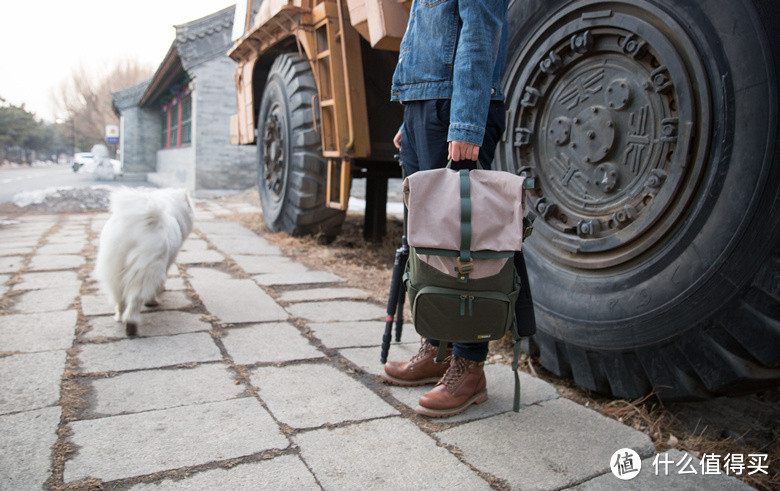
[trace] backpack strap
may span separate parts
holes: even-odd
[[[448,348],[450,343],[447,341],[440,340],[439,343],[436,357],[434,361],[436,363],[440,363],[444,362],[447,353],[446,352]]]
[[[513,412],[519,412],[520,405],[521,387],[518,371],[518,367],[520,354],[521,338],[518,330],[516,317],[512,324],[512,337],[514,342],[513,347],[513,355],[512,368],[514,376],[514,385],[513,408]]]
[[[458,274],[458,280],[461,282],[467,282],[469,273],[473,272],[473,263],[471,253],[471,247],[472,231],[471,220],[472,216],[471,209],[470,182],[468,169],[461,169],[459,172],[460,177],[461,233],[461,238],[460,247],[456,270]]]
[[[514,412],[519,412],[520,405],[520,401],[521,389],[518,371],[518,364],[520,352],[520,340],[514,342],[513,349],[513,354],[512,369],[514,373],[514,386],[513,409]]]

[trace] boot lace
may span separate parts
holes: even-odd
[[[468,369],[470,364],[469,360],[455,356],[453,356],[453,359],[449,368],[440,382],[442,384],[452,393],[454,392],[458,384]]]
[[[421,346],[417,353],[410,361],[410,363],[414,363],[428,356],[433,352],[437,351],[437,347],[436,347],[429,343],[425,339],[421,339]]]

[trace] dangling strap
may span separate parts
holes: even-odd
[[[445,341],[440,341],[438,347],[437,355],[434,361],[436,363],[443,363],[446,357],[446,351],[449,346],[449,342]]]
[[[514,374],[514,389],[513,412],[519,412],[520,404],[520,398],[521,392],[520,381],[518,371],[518,364],[520,352],[520,344],[519,340],[514,343],[513,350],[514,354],[513,358],[512,367]]]

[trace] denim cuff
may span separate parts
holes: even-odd
[[[447,141],[458,141],[470,143],[481,147],[484,139],[485,128],[461,123],[451,123],[448,132]]]

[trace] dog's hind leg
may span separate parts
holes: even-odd
[[[115,311],[115,315],[114,317],[116,322],[120,322],[122,318],[123,310],[124,312],[125,307],[124,303],[120,301],[120,302],[116,303]]]
[[[143,301],[139,296],[135,296],[128,299],[127,305],[122,315],[122,321],[125,326],[127,336],[135,336],[137,333],[137,328],[141,321],[141,308]]]
[[[159,306],[159,298],[165,290],[165,281],[157,288],[153,297],[145,302],[144,305],[148,307],[155,307]]]

